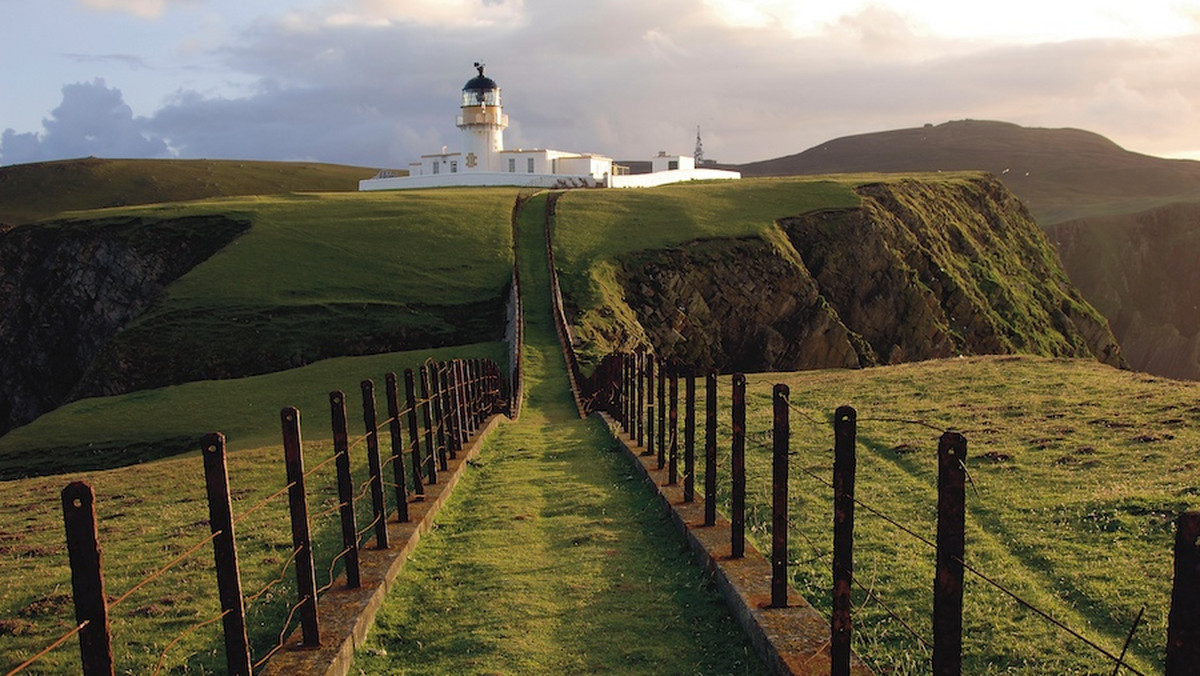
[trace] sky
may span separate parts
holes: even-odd
[[[355,0],[0,0],[0,165],[88,156],[254,159],[327,162],[402,169],[422,154],[460,147],[455,121],[461,90],[479,60],[500,86],[510,123],[504,145],[598,153],[620,160],[646,159],[661,150],[691,155],[699,126],[707,158],[736,164],[794,154],[836,137],[964,119],[1001,120],[1034,127],[1073,127],[1101,133],[1129,150],[1167,157],[1200,157],[1200,4],[1194,0],[1013,0],[976,4],[953,0]]]

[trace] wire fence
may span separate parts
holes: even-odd
[[[857,411],[845,406],[827,416],[792,403],[787,385],[776,385],[769,398],[773,410],[770,429],[747,430],[745,377],[737,373],[729,379],[730,394],[718,398],[715,373],[700,379],[645,351],[615,355],[605,360],[588,398],[620,423],[622,431],[667,473],[668,483],[684,482],[683,501],[704,500],[706,509],[705,526],[715,523],[716,504],[725,504],[731,526],[730,550],[734,558],[743,555],[748,531],[771,541],[772,604],[786,604],[786,587],[800,567],[815,561],[832,570],[832,585],[823,592],[830,598],[830,650],[834,660],[833,673],[849,673],[853,617],[862,617],[862,603],[872,604],[912,639],[914,647],[925,652],[925,668],[937,674],[962,673],[964,579],[973,579],[1019,607],[1082,650],[1094,653],[1113,673],[1144,674],[1146,667],[1130,663],[1128,653],[1135,634],[1144,621],[1140,611],[1129,627],[1108,630],[1124,639],[1123,647],[1108,645],[1089,627],[1071,626],[1079,620],[1067,618],[971,559],[966,550],[967,488],[973,484],[968,471],[965,436],[936,422],[901,416],[858,417]],[[914,523],[910,513],[901,516],[854,493],[858,428],[860,424],[907,427],[938,433],[936,481],[926,502],[936,502],[936,521]],[[934,597],[929,605],[931,637],[915,629],[925,621],[911,613],[912,598],[885,600],[872,580],[864,580],[854,573],[854,514],[856,509],[892,529],[893,536],[913,542],[931,554]],[[1191,673],[1200,662],[1200,610],[1195,589],[1200,583],[1200,513],[1184,512],[1176,517],[1175,574],[1165,655],[1167,675]],[[811,514],[799,519],[796,502],[788,497],[790,468],[798,469],[800,499],[808,509],[818,503],[832,509],[832,534],[828,517],[816,520],[819,532],[804,532],[815,525]],[[800,538],[813,555],[801,558],[789,552],[788,535]],[[751,495],[747,497],[747,458],[755,460]],[[697,498],[687,485],[703,477],[703,495]],[[860,606],[854,605],[850,587],[858,589]],[[833,462],[829,463],[829,434],[832,430]],[[684,380],[682,402],[677,380]],[[717,448],[728,449],[719,459]],[[696,420],[698,401],[703,411]],[[697,398],[697,382],[704,383]]]
[[[71,629],[4,675],[13,676],[25,672],[58,648],[78,636],[83,674],[112,674],[115,670],[109,618],[110,611],[212,545],[220,613],[189,624],[165,643],[149,673],[158,674],[168,668],[170,652],[191,635],[221,622],[227,673],[250,675],[287,646],[292,632],[299,632],[301,646],[320,645],[319,598],[340,584],[350,589],[361,585],[358,551],[374,538],[374,548],[388,548],[388,520],[409,521],[408,506],[434,484],[490,416],[508,411],[510,381],[493,361],[478,359],[461,359],[443,362],[428,361],[417,370],[405,369],[403,399],[397,374],[386,376],[387,419],[378,420],[373,381],[362,381],[363,435],[349,439],[344,392],[336,391],[329,394],[334,453],[310,468],[304,469],[299,410],[285,407],[280,415],[287,479],[286,484],[234,516],[223,434],[205,435],[201,445],[208,499],[210,535],[192,543],[114,598],[105,593],[93,489],[85,482],[74,482],[62,490],[63,521],[66,528],[76,622]],[[243,591],[234,527],[263,510],[277,510],[286,495],[293,544],[276,575],[248,594]],[[247,606],[272,600],[274,589],[292,586],[296,592],[272,644],[251,646],[247,629]],[[306,481],[326,472],[331,464],[336,469],[337,497],[324,510],[309,514]],[[310,524],[336,517],[341,521],[341,549],[315,556]],[[365,450],[368,479],[354,482],[351,455]],[[390,435],[390,452],[384,462],[379,446],[380,434]],[[325,584],[318,588],[315,560],[323,559]],[[361,504],[371,515],[360,519],[355,512]],[[391,476],[384,479],[384,470],[391,467]],[[388,508],[387,490],[394,494]]]

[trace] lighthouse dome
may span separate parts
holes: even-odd
[[[485,105],[494,106],[500,105],[500,89],[496,82],[484,74],[484,64],[478,62],[474,64],[479,74],[467,81],[462,90],[463,94],[462,101],[463,106]]]

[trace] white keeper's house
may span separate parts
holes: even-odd
[[[690,180],[739,179],[740,172],[696,167],[694,156],[661,153],[651,159],[651,173],[630,174],[626,168],[601,155],[545,149],[508,149],[504,148],[503,133],[508,124],[508,116],[503,113],[500,87],[484,73],[484,65],[475,63],[478,75],[469,80],[462,90],[461,108],[456,124],[462,133],[462,151],[422,155],[419,162],[410,163],[408,176],[400,176],[386,170],[359,183],[359,190],[387,190],[453,186],[616,187],[646,187]]]

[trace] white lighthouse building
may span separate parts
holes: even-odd
[[[500,153],[504,150],[503,131],[508,125],[508,117],[503,112],[501,101],[501,90],[495,82],[484,75],[484,65],[476,63],[478,75],[467,82],[462,91],[461,113],[457,119],[457,127],[463,132],[464,150],[464,168],[470,171],[480,167],[488,171],[500,170]]]
[[[476,62],[477,75],[464,84],[456,125],[462,134],[462,150],[422,155],[419,161],[409,164],[408,176],[397,176],[394,172],[382,171],[374,177],[360,182],[360,190],[386,190],[454,186],[615,187],[643,187],[696,179],[740,179],[740,172],[694,168],[694,157],[660,154],[653,160],[653,173],[632,175],[610,158],[601,155],[542,149],[505,149],[503,134],[508,125],[508,116],[503,112],[500,87],[484,73],[485,65]]]

